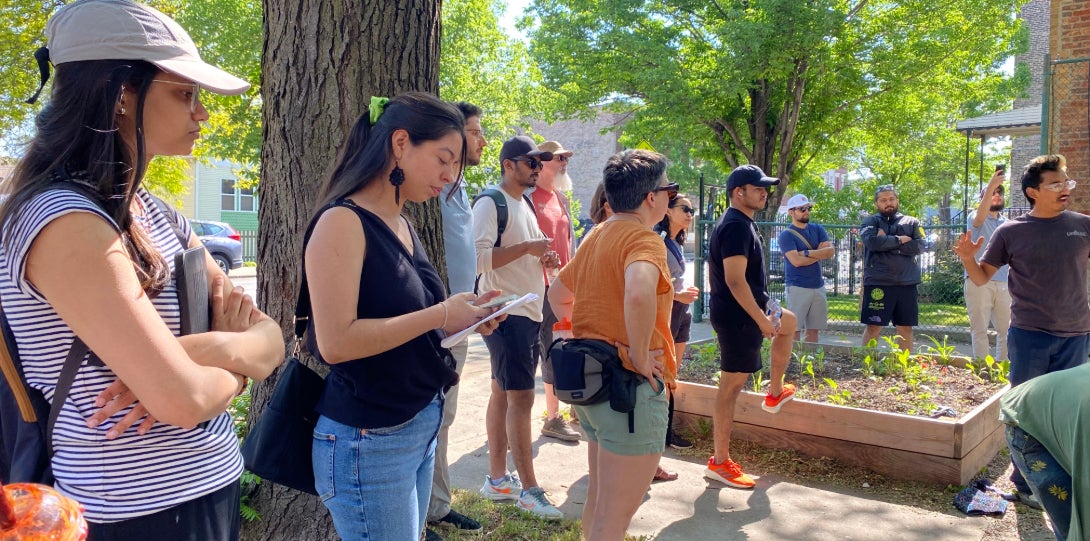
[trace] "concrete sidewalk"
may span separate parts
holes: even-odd
[[[731,489],[703,478],[704,462],[698,458],[680,457],[668,448],[662,462],[667,469],[681,473],[678,481],[653,484],[629,529],[631,535],[648,535],[662,541],[721,540],[764,541],[856,539],[927,540],[980,540],[990,518],[961,516],[951,505],[948,515],[871,499],[862,490],[855,494],[844,489],[802,484],[792,479],[769,475],[760,478],[756,489],[749,491]],[[490,366],[486,347],[478,335],[472,335],[468,360],[463,373],[457,415],[450,433],[449,456],[454,487],[478,491],[488,471],[485,413],[489,395]],[[540,437],[541,413],[545,410],[543,389],[539,383],[532,430],[537,477],[555,504],[570,518],[581,518],[587,487],[587,445]],[[711,336],[706,325],[694,326],[694,340]],[[761,475],[760,470],[747,473]]]

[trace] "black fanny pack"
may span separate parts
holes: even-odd
[[[634,433],[634,411],[636,403],[638,386],[648,381],[645,377],[623,367],[617,348],[601,340],[587,339],[557,339],[550,348],[549,354],[553,367],[555,393],[560,401],[573,405],[585,406],[609,401],[612,410],[629,415],[629,431]]]

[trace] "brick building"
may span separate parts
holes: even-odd
[[[1026,97],[1014,100],[1014,109],[1031,108],[1042,104],[1042,83],[1046,56],[1049,52],[1050,30],[1050,0],[1032,0],[1024,5],[1020,13],[1023,23],[1029,30],[1029,48],[1027,52],[1016,56],[1015,63],[1027,65],[1032,75],[1032,81],[1026,92]],[[1010,199],[1010,207],[1029,207],[1017,183],[1021,168],[1031,159],[1041,153],[1040,135],[1031,135],[1014,138],[1011,155],[1011,170],[1007,176],[1012,179]]]
[[[1073,193],[1069,209],[1090,214],[1090,187],[1084,179],[1090,178],[1090,91],[1088,84],[1090,65],[1090,0],[1053,0],[1051,4],[1051,29],[1050,51],[1052,63],[1050,93],[1048,104],[1048,147],[1050,152],[1063,154],[1068,160],[1068,176],[1081,181]]]
[[[574,119],[558,121],[550,124],[540,121],[531,121],[531,131],[547,140],[557,140],[565,148],[573,151],[573,155],[569,163],[568,172],[573,182],[573,197],[581,203],[580,218],[588,218],[591,198],[596,187],[602,178],[602,171],[608,158],[624,148],[619,142],[625,116],[601,111],[593,120]]]

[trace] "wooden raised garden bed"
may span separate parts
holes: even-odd
[[[791,448],[809,456],[837,458],[845,462],[865,467],[888,477],[956,485],[967,484],[995,455],[1005,443],[1004,427],[999,421],[999,400],[1007,386],[958,419],[941,418],[936,419],[862,409],[796,399],[786,404],[778,414],[765,413],[760,406],[764,396],[744,390],[737,401],[732,437],[776,448]],[[693,423],[697,417],[711,418],[715,403],[716,387],[688,382],[677,382],[675,422],[682,426]]]

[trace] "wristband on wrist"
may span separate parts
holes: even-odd
[[[809,249],[805,249],[804,252],[804,256],[806,257],[810,257],[810,253]]]
[[[443,301],[438,304],[443,307],[444,314],[443,319],[443,324],[438,328],[446,328],[448,320],[449,310],[447,306],[446,301]]]

